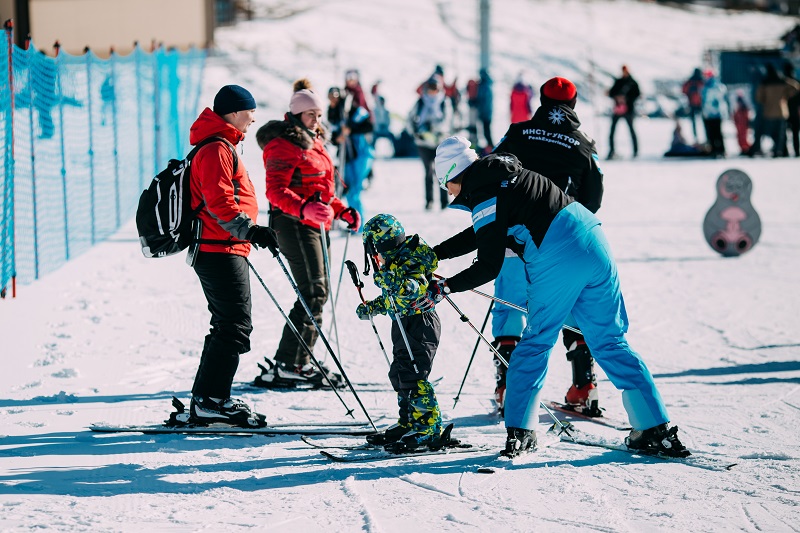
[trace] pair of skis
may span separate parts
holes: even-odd
[[[299,435],[305,443],[320,450],[321,455],[332,461],[343,463],[380,461],[417,458],[434,455],[479,454],[496,450],[485,446],[474,446],[464,443],[435,450],[425,448],[409,453],[395,454],[362,442],[357,444],[350,442],[337,443],[321,442],[311,438],[317,436],[361,437],[376,433],[367,423],[354,422],[312,423],[299,422],[273,425],[261,428],[240,428],[222,424],[213,424],[205,426],[184,426],[170,427],[162,425],[135,425],[117,426],[97,424],[90,427],[91,431],[104,433],[135,432],[149,434],[201,434],[224,435]],[[569,421],[570,418],[584,420],[623,431],[631,429],[626,423],[606,417],[589,417],[556,402],[549,402],[550,406],[558,411],[566,414],[565,421],[569,423],[569,435],[565,432],[558,436],[561,442],[584,446],[597,447],[638,456],[680,463],[709,470],[722,471],[730,470],[736,463],[719,456],[694,452],[690,457],[678,458],[660,454],[650,454],[637,450],[628,449],[620,438],[607,438],[575,428]],[[558,439],[548,438],[541,443],[539,448],[553,445]],[[479,473],[490,473],[494,470],[485,466],[477,468]]]

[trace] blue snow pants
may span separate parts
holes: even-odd
[[[527,284],[524,262],[516,255],[506,257],[500,273],[494,282],[494,296],[524,308],[527,306],[527,295],[523,289]],[[525,325],[525,313],[500,303],[495,303],[492,309],[492,333],[494,338],[503,337],[509,337],[520,338]]]
[[[350,137],[349,141],[353,143],[354,148],[357,155],[355,159],[349,160],[346,163],[344,179],[346,187],[345,198],[348,206],[354,208],[361,216],[363,221],[365,217],[363,206],[361,202],[361,193],[363,189],[363,182],[367,177],[371,168],[374,157],[372,149],[363,134],[355,134]]]
[[[669,421],[665,407],[649,371],[639,355],[631,349],[625,337],[628,321],[621,292],[616,265],[598,219],[583,206],[575,202],[560,211],[551,224],[539,249],[533,242],[527,228],[517,225],[508,232],[525,245],[524,260],[529,283],[527,289],[528,309],[527,324],[521,341],[516,348],[508,370],[505,409],[506,427],[533,429],[537,426],[540,397],[550,354],[563,324],[571,311],[596,361],[616,388],[622,391],[623,403],[633,429],[644,430]]]

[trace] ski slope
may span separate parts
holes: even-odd
[[[719,472],[570,443],[556,443],[511,464],[497,464],[492,452],[401,459],[376,463],[333,464],[295,436],[255,436],[96,434],[87,429],[90,424],[156,424],[167,418],[173,394],[187,402],[209,320],[197,278],[180,257],[153,260],[142,257],[132,222],[112,238],[32,285],[19,287],[17,299],[0,301],[0,531],[426,531],[797,531],[800,502],[800,330],[796,321],[800,315],[798,159],[662,160],[674,126],[670,120],[643,120],[638,121],[640,158],[602,163],[607,191],[599,215],[617,260],[631,323],[629,341],[649,365],[684,443],[699,454],[739,463],[732,470]],[[456,73],[463,82],[476,71],[477,44],[470,38],[477,10],[472,2],[308,1],[282,4],[260,0],[278,18],[248,22],[220,31],[218,53],[209,60],[202,101],[209,104],[220,85],[236,82],[251,89],[259,103],[258,125],[284,113],[294,78],[308,75],[321,90],[340,81],[345,68],[360,67],[365,90],[379,77],[390,109],[403,117],[413,103],[415,87],[441,62],[449,82]],[[536,87],[553,74],[568,75],[589,92],[592,52],[596,100],[580,100],[577,110],[604,155],[608,128],[600,92],[624,61],[647,91],[658,78],[683,78],[700,62],[703,48],[711,43],[769,40],[795,22],[767,15],[675,10],[643,2],[505,1],[494,10],[495,138],[505,131],[506,89],[522,68]],[[454,437],[500,450],[506,431],[492,410],[493,368],[488,350],[480,346],[456,408],[452,405],[477,338],[447,304],[438,306],[444,331],[432,378],[443,377],[436,391],[446,420],[455,423]],[[346,410],[331,392],[255,391],[245,386],[257,375],[257,362],[274,353],[284,323],[267,294],[253,277],[253,350],[241,357],[235,392],[276,424],[343,422]],[[368,217],[385,210],[433,245],[470,224],[468,215],[453,210],[425,212],[422,166],[417,159],[377,159],[373,185],[363,195]],[[387,366],[371,327],[354,316],[359,296],[345,273],[336,307],[341,359],[366,409],[379,426],[396,417],[396,401],[386,376]],[[754,179],[752,202],[764,225],[760,242],[742,258],[721,258],[703,240],[702,221],[715,199],[715,179],[727,168],[740,168]],[[285,311],[295,295],[270,253],[254,252],[250,259]],[[553,351],[545,397],[560,400],[570,383],[571,372],[560,343]],[[332,234],[333,279],[337,283],[343,254],[360,265],[364,255],[358,238]],[[253,135],[247,135],[241,157],[263,200],[263,164]],[[489,301],[470,293],[454,295],[455,301],[479,328]],[[624,417],[620,395],[600,373],[601,403],[612,417]],[[588,422],[575,422],[583,430],[619,440],[626,434]],[[468,265],[470,258],[444,262],[439,270],[445,277]],[[627,131],[618,129],[618,153],[629,154]],[[366,420],[351,394],[342,395],[359,420]],[[389,340],[389,320],[375,319],[383,339]],[[728,152],[737,153],[732,129],[725,129]],[[334,366],[321,343],[315,354]],[[366,297],[378,291],[367,281]],[[490,464],[495,474],[477,473]],[[542,417],[540,437],[550,424]]]

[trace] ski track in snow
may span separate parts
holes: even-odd
[[[375,519],[367,508],[365,501],[359,494],[355,486],[355,480],[353,476],[350,476],[341,483],[342,489],[346,496],[352,500],[360,509],[360,513],[364,520],[364,529],[369,532],[374,533],[379,533],[380,531]]]

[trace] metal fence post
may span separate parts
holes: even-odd
[[[111,114],[112,112],[111,122],[113,133],[114,172],[115,180],[115,200],[116,222],[116,230],[121,226],[120,183],[120,179],[118,149],[117,112],[116,97],[116,71],[115,67],[116,57],[116,53],[112,47],[109,59],[112,91],[111,100]],[[103,99],[102,93],[100,98]]]
[[[154,156],[154,175],[158,173],[158,169],[161,162],[161,155],[160,128],[161,130],[160,119],[161,98],[160,89],[160,68],[159,53],[160,49],[154,49],[152,53],[152,57],[154,68]]]
[[[90,208],[91,230],[91,243],[93,246],[96,242],[95,203],[95,176],[94,159],[93,126],[92,101],[92,53],[88,45],[84,50],[86,60],[87,82],[88,87],[87,94],[88,123],[89,149],[88,153],[90,166]]]
[[[141,91],[142,92],[141,82],[142,76],[140,68],[140,59],[142,51],[137,41],[134,51],[135,56],[136,84],[137,106],[136,104],[137,126],[137,131],[139,171],[139,189],[143,191],[145,176],[144,170],[143,149],[144,140],[143,142],[142,117],[143,111]]]
[[[12,298],[16,297],[16,264],[14,227],[15,221],[14,172],[14,135],[13,128],[15,104],[14,92],[13,59],[13,21],[9,19],[4,24],[6,39],[8,70],[8,86],[10,93],[10,114],[5,123],[6,129],[4,133],[5,153],[4,169],[6,182],[4,186],[6,189],[3,196],[3,209],[2,216],[5,217],[8,213],[8,224],[4,229],[4,235],[0,235],[0,239],[3,239],[0,260],[0,273],[5,271],[5,266],[8,260],[11,266]],[[4,298],[6,293],[6,279],[0,279],[3,283],[0,289]],[[6,236],[7,234],[10,246],[6,246]]]
[[[60,55],[60,44],[57,40],[54,45],[56,60],[56,73],[58,96],[59,120],[60,147],[61,157],[61,166],[60,170],[62,182],[64,229],[65,249],[65,261],[70,259],[70,252],[68,214],[68,193],[66,175],[66,161],[64,127],[63,88],[61,76],[62,72],[61,65],[63,61]]]
[[[36,104],[34,99],[39,97],[34,95],[33,86],[33,77],[32,73],[37,52],[34,48],[27,47],[25,52],[28,56],[28,77],[26,89],[28,93],[29,109],[29,128],[31,171],[32,220],[33,226],[33,242],[34,264],[34,279],[38,279],[39,275],[38,238],[37,203],[36,176],[35,160],[34,123],[33,115]]]

